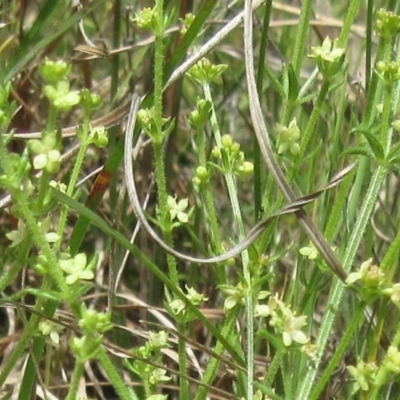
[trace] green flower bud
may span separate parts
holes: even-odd
[[[102,100],[100,96],[97,94],[92,93],[87,89],[86,88],[81,90],[80,95],[80,102],[82,106],[86,113],[90,114],[91,112],[97,108],[102,104]]]
[[[244,153],[242,152],[240,152],[240,147],[241,147],[239,143],[235,142],[233,142],[230,148],[230,152],[232,157],[238,156],[240,158],[244,159]]]
[[[376,66],[376,68],[380,76],[385,82],[385,83],[390,85],[391,84],[396,81],[400,79],[400,65],[397,63],[393,61],[389,63],[386,63],[382,61],[379,61]]]
[[[100,127],[93,128],[90,133],[89,140],[99,148],[103,148],[107,146],[108,144],[108,137],[107,132],[104,126],[100,126]]]
[[[399,350],[395,347],[394,346],[390,346],[388,350],[387,355],[383,362],[383,366],[391,372],[395,374],[399,374],[400,372],[400,354]]]
[[[70,341],[70,345],[73,353],[77,360],[82,364],[91,359],[96,357],[103,339],[102,335],[95,337],[84,335],[82,338],[72,337]]]
[[[71,70],[71,65],[61,60],[57,61],[53,61],[46,59],[43,63],[39,65],[39,72],[46,81],[52,84],[55,84],[61,80],[66,79]]]
[[[227,134],[224,134],[221,139],[221,143],[222,147],[228,150],[229,149],[230,149],[233,143],[233,139],[232,139],[231,135]]]
[[[377,17],[376,28],[377,32],[380,36],[384,38],[389,39],[395,36],[400,30],[400,17],[396,14],[390,11],[387,11],[381,8],[377,13]]]
[[[81,313],[82,317],[77,324],[88,334],[93,335],[100,333],[106,332],[112,328],[111,319],[111,313],[100,313],[95,310],[91,309],[87,309],[84,302],[81,307]]]
[[[215,146],[212,151],[212,153],[211,153],[213,157],[220,159],[221,157],[221,149],[217,146]]]
[[[153,26],[153,21],[155,17],[155,12],[153,8],[147,7],[146,7],[138,13],[136,13],[134,18],[132,18],[132,21],[136,23],[140,29],[143,29],[152,30]]]
[[[244,161],[242,165],[237,168],[237,171],[238,175],[243,176],[247,176],[252,174],[254,170],[254,166],[253,163],[246,161]]]
[[[222,73],[227,69],[227,65],[223,64],[217,65],[213,65],[207,58],[203,58],[187,72],[188,76],[193,80],[201,85],[207,85],[211,83],[211,82],[220,83]]]
[[[48,274],[49,270],[48,260],[47,259],[43,254],[39,254],[37,258],[37,262],[33,267],[40,275],[44,275]]]
[[[195,127],[200,128],[201,128],[209,121],[210,117],[211,108],[211,104],[209,101],[202,99],[198,99],[197,102],[197,109],[191,112],[190,116],[189,117],[189,123]]]
[[[192,177],[192,182],[195,187],[196,188],[197,188],[201,185],[202,181],[199,178],[195,177],[193,179]]]
[[[186,34],[187,31],[195,19],[195,15],[191,13],[187,13],[189,14],[186,14],[184,19],[181,19],[183,26],[181,29],[181,33],[182,35]]]
[[[210,175],[210,174],[206,167],[200,166],[196,168],[196,177],[201,181],[199,182],[203,182],[207,181]]]
[[[154,119],[154,113],[153,109],[140,109],[137,114],[137,118],[138,120],[141,124],[143,128],[147,133],[151,131],[152,126]]]

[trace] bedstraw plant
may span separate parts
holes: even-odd
[[[226,3],[209,0],[195,4],[157,0],[144,7],[139,1],[124,9],[121,2],[100,1],[113,16],[103,15],[97,6],[73,8],[58,0],[28,11],[35,22],[29,26],[21,15],[19,31],[10,22],[0,24],[0,32],[11,35],[0,46],[0,176],[2,233],[0,240],[0,303],[9,324],[0,330],[9,349],[1,354],[0,385],[2,398],[77,398],[164,399],[310,399],[393,399],[400,390],[400,336],[399,213],[398,192],[399,153],[400,9],[394,1],[351,0],[344,10],[338,2],[326,2],[328,16],[316,12],[316,1],[304,0],[300,8],[265,0]],[[71,58],[69,50],[75,28],[85,43],[74,47],[78,55]],[[57,26],[62,12],[71,16],[59,25],[59,35],[46,38],[47,27]],[[31,126],[21,129],[22,110],[29,111]],[[19,50],[12,52],[13,35],[19,35]],[[85,179],[89,169],[98,174],[93,183]],[[25,84],[36,100],[21,95]],[[133,40],[121,46],[122,33]],[[364,74],[355,84],[356,70]],[[18,19],[17,7],[8,9]]]

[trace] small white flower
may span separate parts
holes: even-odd
[[[298,127],[296,118],[294,118],[287,127],[278,123],[276,127],[279,137],[279,143],[278,154],[283,154],[289,150],[294,155],[298,154],[300,150],[300,145],[296,142],[299,140],[301,133]]]
[[[368,270],[372,264],[372,258],[371,258],[361,264],[360,269],[356,272],[350,273],[347,278],[346,280],[346,284],[349,285],[353,284],[355,282],[364,278],[368,272]]]
[[[385,366],[387,369],[395,374],[399,374],[400,372],[400,353],[397,347],[393,346],[389,346],[386,357],[383,362]]]
[[[313,46],[311,54],[308,56],[311,58],[317,58],[324,61],[331,63],[335,62],[338,59],[344,54],[345,50],[344,48],[340,48],[335,46],[335,41],[333,41],[328,37],[326,37],[323,42],[321,46]]]
[[[39,329],[42,333],[42,334],[46,336],[49,335],[50,339],[56,344],[59,344],[59,334],[64,328],[63,326],[53,321],[47,320],[39,323]]]
[[[86,254],[82,253],[78,253],[74,258],[64,259],[60,260],[60,268],[69,275],[66,278],[66,283],[69,285],[75,284],[74,283],[79,280],[91,280],[94,278],[94,274],[92,270],[87,269],[87,259]]]
[[[388,288],[381,291],[386,295],[390,296],[392,302],[397,303],[399,303],[400,301],[400,283],[396,283],[390,288]]]
[[[149,343],[151,347],[151,348],[162,349],[162,348],[169,347],[168,343],[169,337],[169,333],[165,331],[156,332],[150,331],[149,334]]]
[[[33,164],[34,168],[40,170],[45,169],[47,172],[52,173],[58,172],[60,166],[60,162],[61,154],[56,148],[57,142],[55,135],[49,134],[40,140],[34,139],[29,142],[29,147],[32,152],[37,155],[33,159]]]
[[[177,300],[173,300],[169,305],[170,307],[176,315],[180,314],[182,312],[186,309],[186,304],[180,299],[175,299]]]
[[[163,369],[159,368],[158,368],[153,371],[152,372],[149,378],[149,383],[152,385],[156,385],[160,382],[166,382],[172,379],[170,378],[172,377],[167,376],[167,371]]]
[[[221,285],[219,286],[222,292],[228,296],[225,300],[224,304],[224,308],[225,310],[229,310],[236,306],[238,304],[243,304],[244,291],[241,283],[240,283],[235,287],[234,287],[227,285]]]
[[[49,182],[49,186],[53,187],[53,188],[58,190],[63,193],[65,193],[67,192],[67,188],[66,184],[52,180]]]
[[[272,316],[272,315],[277,308],[278,306],[277,300],[276,296],[271,296],[268,301],[268,305],[262,304],[256,304],[255,309],[255,317],[263,317]]]
[[[374,383],[377,368],[376,364],[372,362],[368,363],[364,363],[363,361],[359,361],[356,367],[352,366],[347,366],[346,368],[352,377],[355,381],[353,384],[352,394],[356,393],[360,389],[363,391],[368,391],[369,387]]]
[[[208,297],[207,299],[203,294],[199,293],[193,288],[189,287],[186,285],[187,294],[185,295],[192,304],[196,306],[205,301],[208,301]]]
[[[291,311],[290,309],[286,308],[284,315],[283,328],[283,341],[285,346],[290,346],[293,341],[302,344],[306,344],[310,339],[299,329],[306,325],[306,321],[307,317],[305,316],[300,316],[296,317]]]
[[[20,219],[18,221],[18,229],[10,232],[6,234],[6,237],[12,242],[10,245],[11,248],[16,246],[19,244],[26,238],[27,232],[26,226],[24,222]]]
[[[59,239],[60,241],[60,236],[55,232],[49,232],[51,225],[51,221],[50,217],[46,217],[39,225],[40,229],[45,236],[45,240],[49,243],[53,243],[58,241]]]
[[[311,242],[310,245],[306,247],[301,248],[299,251],[300,254],[307,257],[310,260],[315,260],[318,256],[319,254],[317,250]]]
[[[184,212],[188,206],[188,198],[187,198],[180,200],[177,204],[176,197],[168,196],[167,201],[167,203],[171,218],[171,222],[172,221],[176,218],[182,223],[187,223],[188,221],[188,217],[187,213]]]

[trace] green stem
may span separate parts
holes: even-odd
[[[48,117],[47,124],[47,128],[45,134],[54,134],[54,133],[56,130],[56,121],[58,113],[58,109],[51,104],[50,104]]]
[[[386,155],[390,149],[391,143],[391,134],[392,130],[390,126],[391,119],[392,97],[393,92],[391,83],[390,84],[385,85],[385,93],[383,107],[382,118],[381,133],[380,142],[384,149]]]
[[[212,130],[216,144],[220,147],[221,145],[221,134],[214,106],[214,104],[209,84],[204,84],[203,86],[204,96],[205,94],[205,99],[209,101],[211,105],[211,116],[210,121],[212,129]]]
[[[168,197],[167,192],[166,186],[165,167],[163,149],[162,143],[154,143],[154,151],[156,167],[156,180],[157,184],[159,205],[159,209],[158,213],[161,220],[165,220],[166,216],[168,212],[167,197]],[[176,261],[174,257],[168,254],[167,255],[167,262],[169,270],[170,277],[172,281],[179,287],[179,280]],[[173,247],[173,240],[170,228],[167,230],[164,229],[163,232],[165,242],[171,247]]]
[[[386,354],[380,365],[378,372],[375,379],[374,385],[369,393],[368,399],[373,400],[379,398],[379,391],[383,386],[389,382],[389,376],[394,373],[387,366],[388,363],[393,364],[393,361],[388,360],[389,355]],[[400,331],[399,326],[396,330],[396,334],[394,338],[391,343],[391,347],[397,350],[398,346],[400,342]]]
[[[252,398],[254,390],[253,386],[254,366],[254,322],[253,318],[254,312],[254,301],[252,289],[251,273],[249,267],[249,256],[247,250],[242,253],[242,261],[243,275],[246,287],[244,301],[245,305],[246,321],[247,330],[246,331],[246,343],[247,347],[246,352],[247,376],[247,398]],[[241,241],[245,236],[244,227],[233,173],[225,172],[225,177],[233,214],[238,232],[238,237]],[[212,104],[211,111],[211,124],[215,140],[218,146],[221,146],[221,135],[216,115],[210,88],[209,84],[204,84],[203,87],[205,98]],[[230,168],[228,165],[224,168],[228,172]]]
[[[275,355],[275,356],[272,360],[271,364],[269,366],[266,377],[265,376],[264,383],[265,385],[271,387],[274,381],[275,377],[279,370],[285,351],[281,348],[279,348]]]
[[[0,275],[0,293],[3,293],[6,287],[8,287],[13,280],[22,268],[26,267],[26,261],[32,246],[32,241],[30,237],[24,240],[18,247],[18,251],[16,255],[16,259],[15,262],[10,263],[8,269],[2,269],[2,273]]]
[[[164,34],[164,24],[163,1],[157,0],[155,8],[156,12],[155,17],[158,28],[155,34],[154,74],[154,120],[155,130],[152,134],[156,167],[156,171],[155,175],[158,192],[158,218],[162,221],[166,220],[168,212],[167,198],[168,198],[165,173],[165,167],[163,149],[164,136],[163,129],[163,109],[162,102],[163,84],[164,50],[163,38]],[[187,375],[187,361],[185,348],[185,344],[179,338],[179,371],[182,378],[180,380],[180,399],[186,399],[190,398],[188,381],[183,377]],[[179,287],[179,280],[176,261],[174,257],[168,254],[167,261],[171,280],[176,287]],[[164,239],[167,245],[173,248],[173,242],[171,230],[163,229]],[[184,328],[183,324],[178,324],[178,329],[183,329],[179,331],[184,336]],[[166,290],[167,299],[169,296]]]
[[[18,189],[10,190],[14,198],[17,203],[31,233],[34,241],[41,250],[41,253],[45,256],[47,263],[49,275],[53,277],[62,292],[64,299],[70,299],[70,291],[68,286],[65,281],[63,274],[60,268],[58,268],[58,261],[49,243],[45,241],[44,235],[40,229],[31,209],[26,201],[25,194]]]
[[[348,243],[343,261],[343,266],[347,273],[353,264],[356,253],[364,234],[366,227],[370,220],[370,217],[374,208],[381,185],[386,176],[387,171],[382,167],[379,166],[374,173],[367,192],[361,209]],[[313,383],[316,377],[319,365],[321,361],[324,349],[331,333],[336,314],[336,310],[340,308],[344,291],[344,284],[336,278],[327,303],[330,305],[324,316],[316,343],[319,350],[315,358],[315,362],[312,368],[308,370],[307,374],[300,389],[299,398],[309,398]]]
[[[52,359],[53,356],[52,345],[51,343],[46,343],[45,365],[45,374],[44,381],[45,387],[48,387],[50,384],[51,375]]]
[[[367,192],[364,197],[362,206],[350,236],[343,260],[343,266],[347,273],[352,266],[358,249],[364,234],[371,215],[376,203],[381,186],[387,174],[387,170],[379,164],[373,173]],[[329,296],[328,303],[330,306],[324,316],[317,340],[319,350],[315,358],[315,362],[313,366],[307,373],[299,392],[299,398],[308,398],[320,364],[324,350],[332,329],[336,314],[335,310],[340,309],[344,291],[344,284],[336,279]],[[371,90],[378,87],[378,78],[375,73],[371,80],[368,93],[365,111],[363,117],[363,123],[369,126],[372,122],[374,118],[373,105],[381,100],[376,91]],[[396,109],[398,102],[398,92],[396,91],[396,96],[392,97],[392,91],[386,90],[384,104],[390,99],[391,106],[386,106],[390,109]],[[378,48],[379,55],[385,59],[390,52],[390,48],[383,39]],[[389,149],[391,144],[391,133],[381,131],[381,139],[387,141],[381,145],[386,149]],[[382,126],[389,130],[390,122],[390,113],[387,112],[381,116],[387,120],[381,122]],[[363,158],[361,162],[365,164],[367,159]],[[351,199],[355,204],[357,199]],[[360,172],[361,165],[360,163],[359,172]]]
[[[299,163],[303,160],[303,156],[306,149],[310,141],[315,129],[316,124],[321,113],[321,108],[325,100],[327,94],[329,90],[331,82],[330,80],[324,80],[319,93],[306,127],[304,132],[301,137],[300,152],[297,158],[297,162],[292,170],[292,175],[298,169]]]
[[[310,25],[311,14],[312,12],[313,0],[305,0],[302,5],[300,17],[293,54],[293,64],[296,77],[299,76],[304,55],[304,50],[307,46],[306,44],[306,40],[308,29]]]
[[[163,82],[164,49],[163,38],[163,28],[160,32],[155,32],[155,41],[154,64],[154,112],[155,130],[153,140],[156,143],[161,144],[163,140],[163,136],[162,129],[163,125],[162,118],[163,109],[162,104]],[[163,6],[163,0],[158,0],[156,3],[157,14],[155,16],[157,23],[162,27],[164,23]]]
[[[321,394],[327,383],[332,377],[334,371],[340,361],[343,357],[346,350],[353,338],[355,332],[360,322],[363,317],[366,304],[361,302],[358,307],[355,314],[354,314],[349,326],[342,339],[339,346],[330,360],[328,365],[324,371],[321,378],[315,388],[312,392],[309,398],[311,400],[315,400],[319,399]]]
[[[12,370],[15,366],[18,360],[24,352],[28,346],[29,342],[34,335],[39,322],[39,318],[36,314],[32,314],[32,316],[29,321],[28,325],[24,328],[23,332],[11,354],[7,360],[0,373],[0,387],[4,387],[5,381],[9,376]],[[42,306],[43,302],[40,299],[36,304]],[[35,311],[40,312],[40,309]],[[36,305],[34,309],[38,308]]]
[[[268,36],[269,24],[272,12],[272,0],[267,0],[265,7],[263,24],[262,25],[262,33],[261,37],[259,59],[257,69],[257,91],[259,96],[262,97],[263,87],[266,51],[268,43]],[[254,210],[255,220],[259,219],[262,202],[262,170],[261,151],[256,137],[254,134],[253,142],[254,164]]]
[[[84,373],[84,363],[77,361],[76,362],[75,367],[72,376],[70,384],[70,387],[66,400],[73,400],[77,398],[77,393],[79,388],[79,384],[80,380]]]
[[[180,382],[180,399],[184,400],[189,398],[189,385],[187,380],[183,374],[187,374],[187,361],[186,346],[186,342],[183,336],[185,332],[185,323],[179,322],[177,326],[178,330],[181,334],[178,339],[178,344],[179,366],[179,371],[181,375]]]
[[[282,360],[282,372],[284,379],[285,400],[290,400],[294,399],[293,386],[293,382],[292,371],[290,365],[289,358],[289,354],[286,353]]]
[[[400,250],[400,229],[399,229],[394,240],[393,240],[380,265],[380,267],[386,274],[391,281],[397,272],[398,265],[396,261],[399,259],[398,257]]]
[[[352,0],[348,6],[346,16],[342,27],[340,33],[337,44],[338,44],[338,47],[342,48],[346,45],[350,31],[358,11],[361,1],[362,0]]]
[[[42,177],[41,175],[40,182],[38,196],[36,201],[37,205],[38,213],[42,213],[42,211],[44,204],[45,198],[48,192],[49,183],[50,179],[50,174],[44,169],[42,172]]]
[[[121,20],[122,22],[121,13],[121,0],[115,0],[113,8],[113,48],[118,48],[121,43]],[[119,63],[119,58],[120,60],[119,54],[115,54],[111,59],[111,82],[110,99],[112,103],[117,93],[119,81],[119,70],[120,72]]]
[[[110,382],[113,386],[121,400],[139,400],[136,394],[132,389],[127,386],[118,373],[116,368],[111,361],[104,349],[100,347],[97,357],[105,371]]]
[[[77,183],[88,147],[88,138],[90,126],[90,115],[85,116],[85,117],[80,138],[81,144],[74,165],[70,179],[66,194],[70,197],[72,197]],[[57,232],[61,239],[65,230],[65,226],[67,219],[69,207],[62,205],[58,227]],[[61,240],[55,244],[55,248],[58,250],[61,244]]]
[[[40,320],[39,315],[42,315],[46,317],[53,317],[56,307],[56,303],[51,301],[47,302],[44,306],[44,300],[40,298],[36,302],[32,315],[28,323],[25,327],[23,333],[6,364],[0,374],[0,387],[3,387],[4,382],[17,361],[20,358],[37,331],[38,324]],[[45,337],[41,335],[34,338],[32,349],[24,374],[21,381],[21,390],[19,400],[28,399],[32,392],[36,375],[36,364],[31,360],[34,358],[40,361],[45,341]],[[49,279],[45,279],[41,289],[45,292],[50,290],[51,284]]]
[[[204,200],[205,206],[209,221],[211,230],[211,241],[212,247],[216,254],[220,254],[224,252],[224,250],[219,230],[219,226],[218,222],[209,180],[207,180],[201,187]],[[201,166],[207,169],[207,162],[205,144],[205,132],[199,129],[197,132],[198,151],[199,159],[200,166]],[[221,284],[225,282],[225,275],[223,269],[219,267],[216,268],[217,280],[218,284]]]
[[[205,385],[201,385],[198,390],[195,400],[205,400],[207,396],[209,384],[211,386],[214,380],[221,360],[217,357],[212,357],[206,368],[202,381]],[[237,307],[228,313],[225,323],[221,330],[221,335],[226,338],[232,337],[232,330],[234,327],[237,320],[240,307]],[[224,345],[219,341],[218,341],[213,351],[218,356],[223,354],[225,350]]]

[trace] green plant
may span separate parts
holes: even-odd
[[[212,396],[228,399],[384,399],[396,394],[400,369],[398,315],[400,307],[398,261],[400,246],[397,182],[399,155],[399,11],[394,1],[366,2],[351,0],[345,11],[333,1],[331,13],[340,21],[341,31],[325,26],[329,20],[317,15],[321,23],[313,25],[314,1],[303,1],[295,26],[275,26],[294,10],[268,1],[248,1],[223,11],[215,0],[208,0],[188,11],[184,2],[156,0],[151,8],[134,3],[134,14],[122,20],[122,2],[99,2],[113,10],[114,18],[101,15],[97,5],[72,12],[63,1],[47,1],[32,14],[33,24],[27,27],[0,26],[0,32],[21,37],[18,51],[11,52],[12,39],[0,45],[3,60],[0,91],[0,170],[2,237],[0,241],[0,305],[13,309],[22,334],[1,366],[0,385],[6,398],[13,388],[9,382],[16,370],[22,373],[18,399],[30,398],[38,387],[61,398],[75,399],[81,396],[129,399],[205,399]],[[65,62],[75,22],[80,20],[79,29],[87,44],[76,48],[88,55]],[[112,32],[113,47],[118,46],[123,32],[134,35],[134,44],[117,50],[103,49],[94,38]],[[21,132],[17,117],[21,103],[30,111],[30,128],[40,125],[40,132]],[[62,11],[72,18],[59,25],[58,47],[51,47],[45,32],[56,25]],[[361,64],[366,77],[357,87],[351,84],[351,75]],[[100,166],[102,170],[92,185],[81,181],[81,177]],[[282,54],[283,64],[265,49],[272,40]],[[110,104],[123,102],[104,117],[95,117]],[[20,95],[26,83],[36,99]],[[363,24],[368,27],[365,39],[355,35]],[[94,385],[81,394],[83,380]],[[22,372],[18,364],[26,355],[27,363]],[[261,29],[254,29],[256,18],[262,18]],[[214,22],[229,19],[220,30]],[[98,17],[111,29],[101,30]],[[10,5],[9,13],[17,16],[17,7]],[[243,20],[244,31],[233,29]],[[122,313],[123,306],[136,308]],[[71,117],[75,127],[66,127]]]

